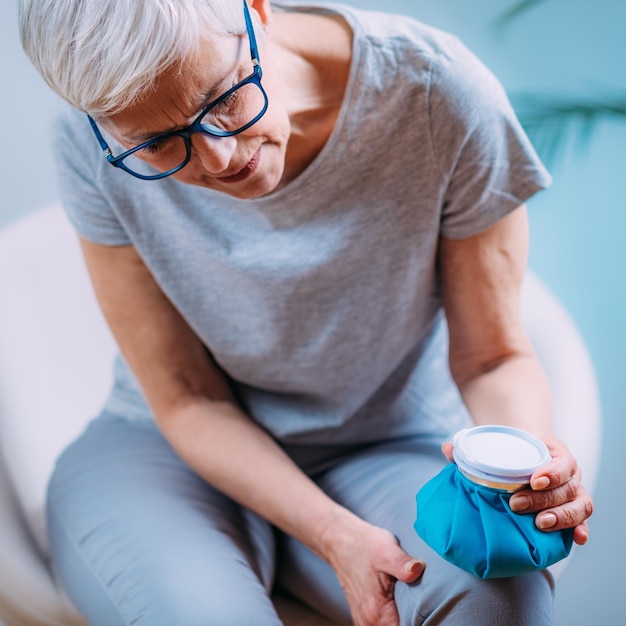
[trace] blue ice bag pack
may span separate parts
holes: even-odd
[[[566,557],[572,549],[573,529],[545,533],[535,527],[535,515],[514,513],[509,506],[509,500],[514,491],[527,484],[534,470],[550,461],[550,456],[543,442],[523,431],[499,426],[482,426],[462,431],[455,436],[455,464],[449,464],[436,476],[423,486],[417,495],[417,518],[414,526],[419,536],[434,550],[446,560],[483,579],[515,576],[543,569]],[[521,443],[508,441],[509,438],[521,439]]]

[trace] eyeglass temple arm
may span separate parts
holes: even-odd
[[[87,116],[96,137],[99,143],[108,160],[112,156],[112,152],[110,148],[101,133],[94,119],[88,114]]]
[[[250,51],[253,63],[255,66],[259,64],[259,53],[254,30],[248,6],[247,0],[243,0],[244,10],[244,14],[247,30],[249,34]]]

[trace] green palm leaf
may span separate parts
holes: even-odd
[[[601,121],[609,119],[618,119],[626,121],[626,94],[618,92],[617,96],[593,100],[586,100],[573,97],[552,98],[544,95],[522,95],[512,99],[519,118],[531,140],[544,160],[549,164],[553,163],[563,150],[572,137],[581,149],[587,148],[590,139],[597,126]],[[495,26],[501,29],[532,8],[548,0],[518,0],[495,20]]]
[[[535,6],[546,1],[547,0],[520,0],[513,5],[499,16],[496,20],[496,27],[503,27],[507,25],[512,21]]]
[[[580,149],[587,148],[591,136],[597,125],[603,120],[614,119],[626,121],[626,96],[622,95],[606,100],[592,101],[578,100],[566,98],[556,99],[538,95],[525,95],[513,99],[516,111],[521,122],[540,155],[548,164],[552,164],[563,151],[569,138],[574,137]]]

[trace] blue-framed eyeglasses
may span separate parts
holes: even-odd
[[[136,177],[145,180],[155,180],[164,178],[181,170],[190,160],[192,153],[191,134],[202,133],[218,138],[236,135],[244,131],[257,122],[266,112],[268,105],[268,97],[261,84],[262,71],[253,26],[246,0],[244,0],[244,14],[250,46],[252,73],[207,105],[191,124],[185,128],[159,135],[128,150],[117,156],[114,155],[93,118],[88,116],[92,128],[108,162]]]

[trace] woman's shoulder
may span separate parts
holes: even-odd
[[[335,2],[311,0],[305,2],[288,0],[280,0],[274,5],[280,10],[312,14],[339,15],[351,26],[356,39],[362,38],[366,42],[373,46],[390,50],[400,47],[412,48],[426,55],[446,54],[447,50],[456,48],[459,40],[453,35],[422,22],[411,16],[361,8]]]
[[[71,184],[66,181],[72,181],[71,186],[76,186],[76,180],[96,180],[106,161],[95,137],[91,129],[87,115],[64,102],[51,118],[51,144],[53,149],[58,179],[62,186]]]
[[[88,118],[86,114],[78,110],[64,101],[55,112],[52,118],[53,128],[68,132],[81,133],[86,132],[89,128]]]
[[[416,54],[428,57],[455,55],[463,46],[455,35],[432,26],[412,16],[354,7],[339,3],[329,2],[320,2],[306,6],[321,7],[326,11],[335,12],[343,17],[351,26],[356,36],[373,46],[389,51],[400,50],[412,51]]]

